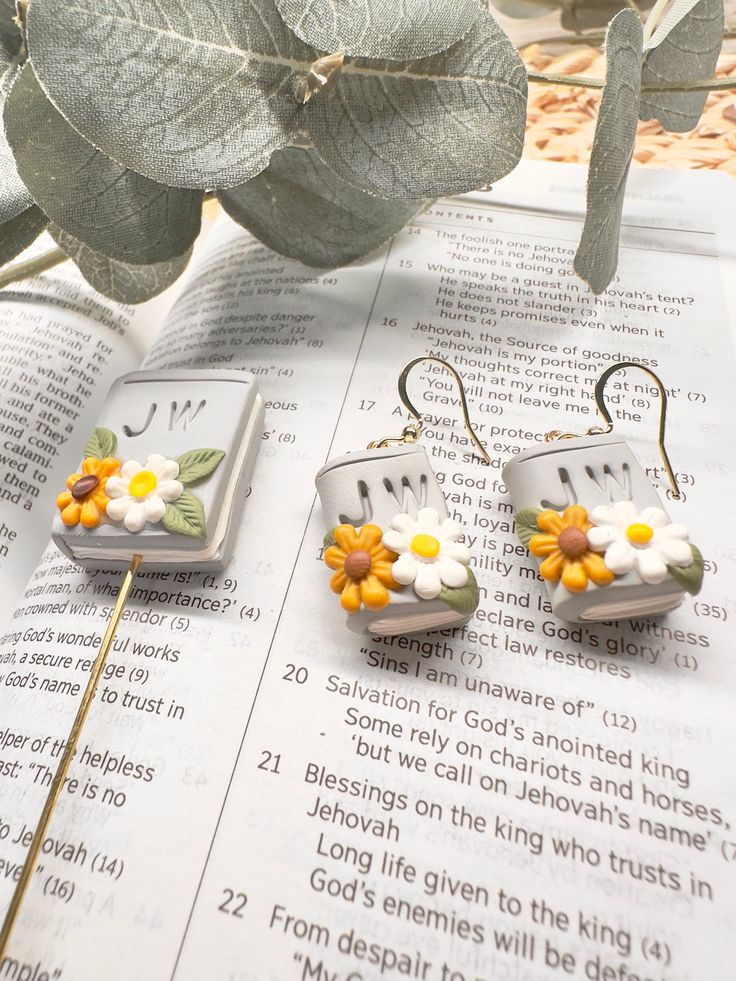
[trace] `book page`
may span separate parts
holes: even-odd
[[[730,501],[735,463],[731,412],[734,360],[726,293],[734,240],[719,238],[715,215],[733,191],[725,181],[699,175],[634,172],[616,284],[595,300],[571,274],[584,176],[578,168],[527,165],[492,192],[437,203],[370,260],[339,271],[316,272],[275,255],[223,220],[146,361],[148,367],[244,367],[256,373],[267,403],[266,428],[233,562],[223,574],[140,573],[4,966],[5,976],[71,979],[399,979],[489,981],[496,978],[683,981],[730,978],[734,921],[734,667],[730,652],[736,543],[728,520],[712,520]],[[631,357],[660,372],[670,396],[668,447],[686,498],[667,505],[673,519],[685,522],[708,560],[704,592],[664,619],[575,626],[553,619],[532,561],[515,537],[500,467],[550,428],[586,429],[598,421],[591,391],[602,369]],[[414,370],[409,390],[428,418],[422,438],[453,513],[463,524],[481,591],[480,609],[467,625],[454,631],[388,640],[349,633],[320,553],[324,529],[313,477],[328,458],[400,431],[407,420],[395,393],[400,368],[423,353],[447,358],[465,378],[471,414],[492,459],[490,468],[472,461],[450,378],[431,363]],[[49,548],[0,647],[0,907],[8,901],[121,578],[78,571]],[[647,380],[629,372],[608,390],[617,425],[666,496],[655,439],[658,406]]]
[[[81,459],[83,448],[111,382],[124,372],[138,368],[172,296],[162,296],[136,307],[118,304],[95,292],[68,261],[33,279],[13,284],[0,291],[0,330],[3,340],[0,358],[0,622],[6,623],[48,541],[48,526],[57,494],[64,488],[64,481]],[[42,237],[29,254],[54,244],[46,235]]]

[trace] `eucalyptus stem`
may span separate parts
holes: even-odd
[[[520,50],[535,46],[558,45],[601,45],[605,40],[605,31],[575,34],[562,34],[541,38],[525,43]],[[731,25],[724,30],[723,39],[728,40],[736,38],[736,26]]]
[[[40,274],[67,260],[67,256],[60,248],[53,248],[29,260],[14,263],[0,272],[0,289],[13,283],[28,279]]]
[[[679,92],[712,91],[736,89],[736,75],[723,78],[717,78],[680,83],[674,82],[666,82],[646,85],[642,87],[642,92]],[[598,89],[603,89],[605,79],[585,76],[552,74],[548,73],[527,71],[527,77],[529,81],[541,84],[560,85]]]

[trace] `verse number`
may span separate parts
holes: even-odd
[[[271,773],[278,774],[281,760],[281,754],[275,754],[268,750],[264,750],[261,754],[261,761],[257,768]]]
[[[302,685],[306,683],[308,679],[308,669],[304,666],[300,666],[298,667],[291,663],[287,663],[286,670],[282,677],[282,680],[297,682],[295,683]]]
[[[225,888],[222,893],[223,899],[218,908],[218,910],[228,915],[243,919],[243,911],[248,902],[247,895],[242,892],[237,892],[229,888]]]
[[[366,411],[370,411],[376,404],[375,400],[361,400],[358,405],[359,410]]]

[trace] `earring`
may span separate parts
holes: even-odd
[[[424,448],[418,445],[424,419],[408,397],[407,380],[412,368],[426,360],[440,365],[452,375],[458,386],[465,428],[482,459],[489,465],[489,458],[470,421],[463,383],[457,371],[445,361],[432,355],[414,359],[404,367],[397,382],[400,399],[414,421],[408,424],[397,438],[383,438],[370,443],[365,451],[350,453],[329,461],[316,475],[316,484],[327,526],[324,542],[324,561],[333,572],[330,584],[347,614],[348,627],[358,632],[389,636],[449,628],[465,623],[478,607],[479,591],[470,563],[469,548],[459,540],[464,530],[450,515],[442,490],[431,468]]]
[[[667,396],[660,378],[650,369],[632,362],[618,362],[604,371],[594,388],[596,406],[606,425],[592,427],[583,434],[554,431],[545,435],[545,444],[518,453],[503,468],[503,478],[516,509],[515,530],[522,543],[540,561],[539,572],[545,582],[554,615],[572,622],[612,620],[661,614],[679,606],[686,592],[697,595],[703,579],[703,557],[690,541],[685,525],[671,522],[655,489],[625,440],[613,434],[613,421],[604,399],[605,384],[614,373],[630,367],[642,370],[655,382],[660,398],[659,449],[674,501],[683,498],[665,447]]]

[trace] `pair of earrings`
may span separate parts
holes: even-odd
[[[603,397],[610,375],[627,368],[641,369],[654,381],[660,397],[659,448],[674,500],[682,496],[664,444],[668,396],[657,374],[635,362],[618,362],[602,373],[593,393],[605,426],[593,426],[583,434],[550,431],[543,443],[517,453],[503,467],[502,474],[515,510],[515,530],[522,544],[537,558],[553,613],[568,621],[605,621],[666,613],[680,604],[686,592],[697,593],[703,578],[703,559],[683,524],[671,522],[654,487],[625,440],[613,433],[613,420]],[[412,368],[425,361],[435,362],[450,372],[458,385],[465,429],[485,464],[491,462],[471,423],[461,377],[445,360],[429,355],[415,359],[404,367],[398,382],[399,397],[413,419],[399,437],[379,439],[360,452],[347,454],[330,461],[317,473],[316,484],[326,522],[324,560],[333,572],[330,584],[348,615],[350,628],[382,637],[457,627],[474,615],[480,595],[460,526],[450,515],[441,487],[419,442],[424,420],[407,395],[407,380]]]

